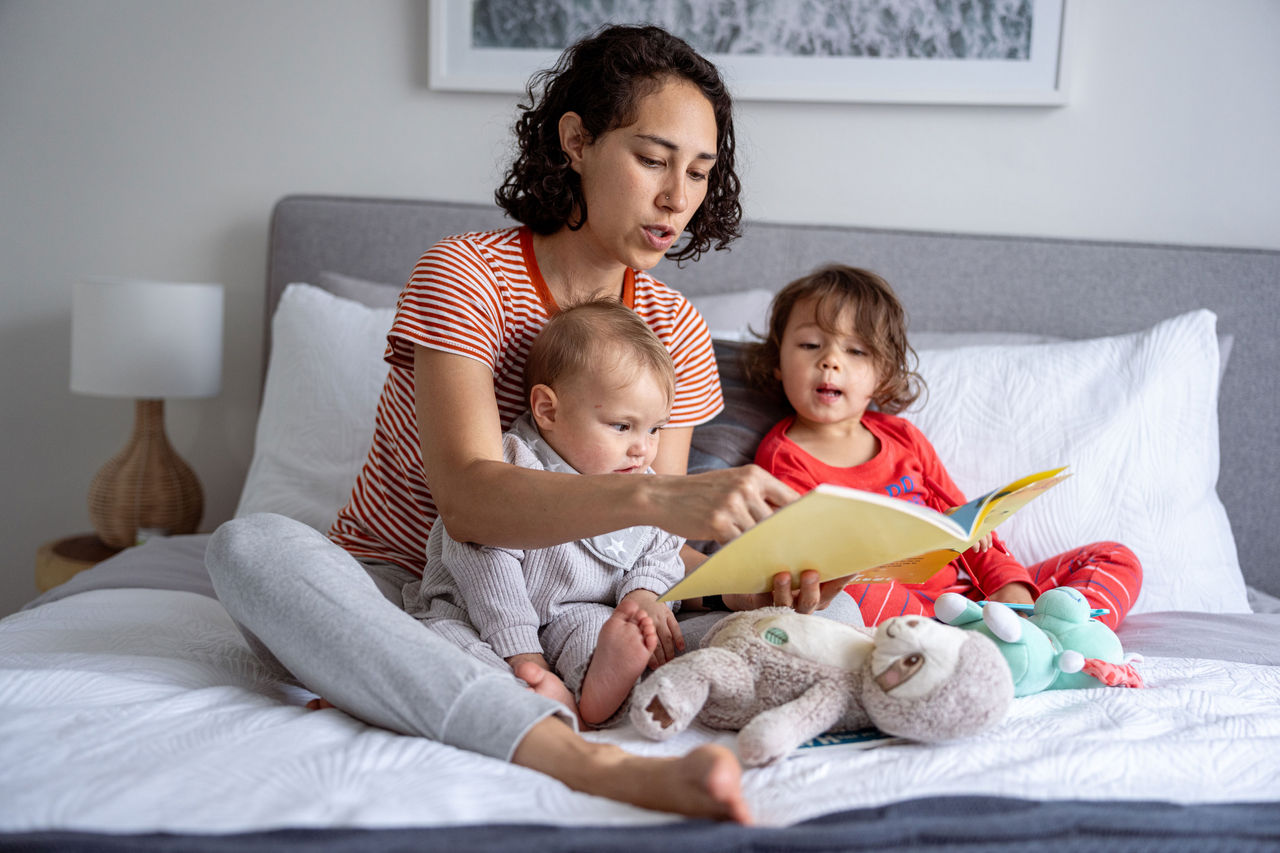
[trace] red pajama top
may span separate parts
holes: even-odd
[[[415,344],[473,359],[490,367],[503,431],[528,407],[522,388],[523,369],[530,343],[557,307],[537,267],[529,228],[517,228],[467,234],[442,240],[421,257],[400,296],[384,357],[391,366],[377,408],[374,440],[349,500],[330,529],[330,538],[355,556],[389,562],[421,575],[429,531],[437,513],[423,469],[415,407],[413,356]],[[623,299],[654,331],[672,355],[676,371],[676,392],[669,426],[686,428],[710,420],[724,407],[710,335],[703,319],[682,295],[642,272],[628,269],[625,274]]]
[[[866,463],[852,467],[831,466],[817,459],[786,436],[786,431],[794,422],[794,416],[785,419],[774,426],[758,447],[754,462],[803,494],[822,482],[885,494],[943,511],[967,502],[962,492],[953,482],[929,441],[913,424],[902,418],[868,410],[863,416],[862,423],[878,440],[880,447],[876,455]],[[981,554],[971,549],[923,584],[902,584],[906,588],[927,591],[929,601],[956,584],[963,568],[980,591],[990,593],[1009,583],[1022,582],[1034,586],[1029,572],[1008,551],[1007,547],[993,533],[993,547]]]

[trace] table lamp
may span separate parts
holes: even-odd
[[[220,284],[159,282],[95,277],[75,284],[73,293],[70,384],[72,392],[135,399],[135,424],[129,443],[103,466],[92,481],[88,497],[89,516],[99,537],[107,546],[124,549],[150,536],[195,532],[203,512],[203,494],[195,473],[172,449],[164,430],[164,398],[214,397],[220,390],[223,328],[223,289]]]

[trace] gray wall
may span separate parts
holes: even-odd
[[[224,282],[228,298],[224,389],[218,399],[169,404],[169,436],[206,485],[206,528],[230,516],[251,452],[258,389],[267,216],[275,199],[296,191],[486,201],[501,171],[515,95],[435,93],[426,87],[427,3],[407,0],[134,0],[0,0],[0,465],[8,485],[0,502],[0,616],[33,596],[32,561],[40,542],[89,528],[83,496],[96,469],[124,443],[133,418],[131,402],[72,395],[68,389],[70,283],[88,273]],[[1280,5],[1270,0],[1069,0],[1066,48],[1070,104],[1058,109],[824,104],[742,103],[738,114],[748,216],[786,222],[829,222],[877,227],[1280,248],[1280,180],[1273,142],[1280,136],[1280,64],[1273,55]]]

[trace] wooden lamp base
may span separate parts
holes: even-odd
[[[42,593],[65,582],[77,574],[118,553],[119,549],[108,547],[95,534],[73,536],[46,543],[36,552],[35,582],[37,590]]]
[[[91,482],[88,500],[90,519],[102,542],[113,548],[125,548],[138,543],[140,531],[170,535],[196,532],[203,512],[203,494],[195,473],[173,450],[164,431],[163,400],[136,400],[135,429],[126,447],[107,462]]]

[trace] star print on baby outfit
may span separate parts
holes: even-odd
[[[608,564],[626,571],[632,567],[656,534],[656,529],[652,527],[636,526],[581,540],[582,544],[597,557]],[[520,437],[534,454],[546,470],[575,474],[579,473],[544,441],[533,422],[530,414],[526,412],[513,423],[510,430]],[[653,473],[651,468],[645,473]]]

